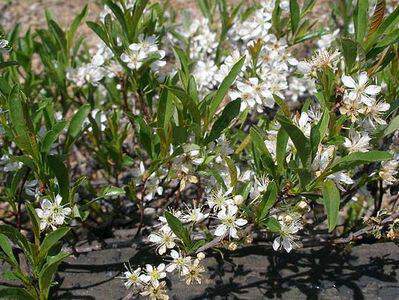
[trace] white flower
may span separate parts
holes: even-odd
[[[267,175],[263,174],[262,175],[254,177],[254,183],[250,196],[254,199],[258,197],[266,191],[269,183],[270,181]]]
[[[196,223],[201,222],[207,218],[208,218],[209,214],[208,213],[204,213],[203,214],[201,206],[200,208],[193,207],[195,208],[190,209],[189,208],[187,212],[182,218],[183,222],[187,223],[190,222]]]
[[[130,51],[121,54],[121,57],[120,57],[123,62],[127,64],[127,67],[133,70],[136,70],[140,68],[147,57],[147,55],[142,51],[133,51],[130,49],[134,49],[139,46],[136,44],[131,44],[129,47]]]
[[[170,254],[173,259],[173,261],[166,267],[166,271],[168,272],[172,272],[177,269],[177,270],[181,276],[182,276],[188,273],[189,269],[188,268],[191,262],[191,257],[189,256],[184,257],[180,253],[175,250],[172,250]]]
[[[239,228],[247,224],[247,220],[240,218],[238,218],[238,220],[236,215],[238,210],[238,207],[234,205],[230,205],[226,207],[228,208],[223,207],[219,212],[217,216],[217,217],[221,222],[223,224],[221,224],[216,228],[215,235],[220,237],[225,235],[227,232],[230,237],[234,238],[238,238],[237,231]]]
[[[352,77],[344,75],[341,77],[343,83],[350,91],[348,95],[350,99],[355,100],[355,99],[369,106],[374,105],[375,100],[375,96],[380,93],[382,87],[375,85],[367,85],[369,79],[366,71],[361,73],[360,72],[357,83]]]
[[[160,263],[156,268],[149,264],[146,265],[146,272],[148,273],[140,275],[140,280],[141,280],[146,283],[157,284],[158,284],[160,280],[166,277],[166,273],[165,270],[166,268],[164,263]]]
[[[9,43],[9,41],[4,39],[0,39],[0,50],[2,49],[6,49],[8,47]]]
[[[175,241],[176,237],[172,231],[168,226],[163,226],[159,231],[155,233],[151,233],[148,237],[150,242],[154,243],[158,245],[157,249],[159,254],[161,255],[165,254],[167,249],[171,249],[175,247]]]
[[[365,108],[363,113],[366,116],[368,121],[372,127],[375,127],[375,123],[376,123],[380,125],[386,125],[386,122],[381,116],[384,112],[388,111],[391,105],[385,102],[377,102],[372,105]]]
[[[41,203],[41,208],[34,209],[41,220],[40,225],[40,229],[43,230],[50,226],[54,231],[57,226],[63,225],[66,217],[71,214],[71,210],[69,207],[65,207],[61,205],[62,197],[58,194],[53,202],[47,199],[43,199]]]
[[[332,179],[340,190],[345,191],[345,189],[342,185],[342,183],[345,184],[350,185],[354,183],[354,182],[345,172],[341,171],[327,176],[328,179]]]
[[[231,193],[233,189],[232,187],[228,190],[224,192],[220,187],[219,189],[213,190],[210,195],[208,200],[207,201],[208,206],[213,210],[219,210],[226,206],[230,204],[232,204]]]
[[[384,162],[381,165],[381,170],[379,171],[379,175],[383,180],[385,184],[391,185],[397,182],[399,180],[398,179],[394,177],[398,174],[399,165],[399,161],[395,160],[392,160]]]
[[[200,263],[200,258],[198,258],[196,259],[188,265],[188,269],[186,273],[184,274],[186,278],[186,284],[189,285],[195,282],[195,281],[199,284],[201,284],[202,280],[202,273],[206,272],[205,271],[205,269]]]
[[[123,276],[122,279],[124,279],[124,284],[127,289],[133,289],[134,291],[139,290],[142,286],[142,282],[140,279],[141,269],[140,267],[134,270],[132,270],[130,266],[126,265],[125,266],[126,270],[127,271],[123,272]]]
[[[336,65],[336,62],[340,55],[340,52],[337,50],[333,51],[323,50],[318,50],[312,57],[310,60],[304,61],[299,62],[298,66],[298,70],[304,74],[310,74],[315,71],[322,70],[326,68],[328,68],[335,69]]]
[[[344,146],[348,149],[349,153],[358,152],[366,152],[368,151],[370,147],[369,143],[371,139],[367,133],[362,134],[352,129],[349,133],[349,137],[350,138],[346,137],[345,138]]]
[[[299,220],[290,216],[286,216],[285,218],[279,218],[280,228],[281,226],[280,232],[280,236],[276,237],[273,243],[273,248],[276,252],[281,246],[287,251],[288,254],[293,248],[294,247],[298,245],[295,241],[296,237],[295,233],[296,234],[302,227]]]
[[[148,299],[153,300],[166,300],[170,299],[166,292],[166,282],[164,281],[160,282],[156,281],[158,282],[152,282],[144,287],[144,289],[140,294],[140,295],[148,297]]]
[[[256,103],[256,97],[254,87],[250,84],[245,83],[240,81],[238,81],[236,85],[238,90],[234,91],[234,90],[229,93],[230,96],[232,100],[235,100],[241,97],[242,101],[240,110],[243,111],[247,108],[251,109],[255,107]]]

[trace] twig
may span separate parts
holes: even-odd
[[[332,241],[332,243],[337,244],[347,243],[355,240],[362,239],[365,234],[369,234],[373,229],[373,225],[370,225],[366,227],[355,232],[350,234],[348,237],[344,238],[339,238]],[[399,217],[399,212],[395,212],[397,213],[393,213],[390,217],[388,217],[381,221],[381,225],[385,225],[393,221],[397,218]]]

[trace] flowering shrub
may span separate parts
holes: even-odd
[[[151,3],[147,0],[107,0],[98,20],[85,22],[98,38],[98,43],[90,48],[77,33],[87,14],[86,6],[65,30],[47,13],[47,28],[20,32],[19,26],[0,36],[0,92],[1,194],[0,257],[11,266],[6,278],[20,281],[21,287],[0,288],[0,296],[23,299],[48,299],[56,283],[53,278],[60,263],[73,253],[78,239],[97,225],[136,227],[135,239],[149,244],[162,259],[163,263],[134,266],[127,263],[121,277],[130,293],[156,299],[168,299],[165,279],[173,272],[187,284],[200,284],[207,275],[203,260],[212,250],[233,251],[253,242],[266,241],[276,251],[290,252],[309,245],[350,243],[366,237],[397,239],[399,235],[398,186],[399,144],[398,9],[392,1],[334,1],[330,3],[332,17],[314,21],[316,1],[276,0],[231,4],[224,0],[198,0],[198,15],[178,13],[166,3]],[[22,254],[28,266],[21,263]]]

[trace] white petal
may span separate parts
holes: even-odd
[[[237,234],[237,230],[236,229],[232,227],[231,229],[230,227],[229,234],[230,236],[237,239],[239,238]]]
[[[367,87],[366,88],[364,92],[369,95],[376,95],[380,93],[381,91],[381,87],[376,85],[371,85]]]
[[[362,72],[361,74],[360,72],[359,79],[359,85],[365,85],[367,82],[368,81],[368,77],[367,72]]]
[[[235,223],[237,226],[243,226],[247,224],[247,220],[240,218],[236,220]]]
[[[166,253],[166,250],[167,248],[165,244],[163,244],[163,245],[159,247],[158,252],[161,256],[162,255]]]
[[[346,87],[353,88],[355,88],[357,85],[355,81],[354,81],[352,77],[344,75],[343,75],[341,79],[343,83]]]
[[[217,236],[222,236],[226,233],[227,229],[227,226],[223,224],[222,224],[218,226],[215,231],[214,235]]]
[[[157,243],[158,243],[162,241],[162,239],[159,235],[155,234],[150,234],[148,237],[150,242]]]
[[[273,248],[276,252],[279,248],[280,246],[280,239],[281,239],[280,237],[276,237],[273,242]]]
[[[166,271],[170,273],[171,272],[172,272],[176,269],[177,265],[173,263],[169,265],[166,269]]]
[[[289,239],[285,238],[284,237],[282,244],[284,248],[287,252],[288,254],[292,249],[292,245]]]

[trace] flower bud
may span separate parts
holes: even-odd
[[[235,195],[233,198],[234,203],[238,206],[240,206],[244,201],[244,199],[242,195]]]
[[[205,258],[205,254],[203,252],[199,252],[197,255],[197,259],[201,260]]]
[[[233,251],[235,251],[237,248],[237,244],[233,242],[231,242],[228,246],[228,250]]]

